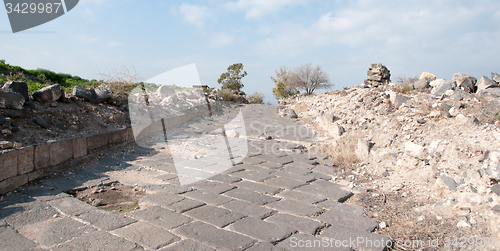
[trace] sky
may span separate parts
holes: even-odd
[[[79,4],[71,11],[52,21],[19,33],[12,33],[6,12],[0,13],[0,59],[5,59],[7,63],[30,69],[42,68],[67,73],[89,79],[102,79],[100,73],[105,73],[124,67],[137,71],[144,81],[172,69],[195,63],[202,84],[220,89],[217,79],[232,63],[242,63],[248,74],[242,81],[246,93],[262,92],[266,102],[277,103],[270,90],[275,86],[270,77],[282,66],[291,68],[308,63],[319,65],[330,77],[334,90],[361,84],[366,77],[366,72],[371,63],[383,63],[391,72],[393,82],[398,77],[418,77],[424,71],[434,73],[438,78],[451,79],[454,73],[463,72],[479,78],[484,75],[490,77],[490,72],[500,72],[500,0],[463,0],[408,0],[404,1],[346,0],[241,0],[223,1],[215,0],[183,1],[153,0],[143,1],[121,0],[80,0]]]

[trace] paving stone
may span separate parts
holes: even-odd
[[[140,246],[135,243],[113,235],[103,231],[96,231],[96,232],[77,238],[65,243],[52,247],[52,251],[65,251],[69,250],[76,251],[122,251],[143,250]]]
[[[318,220],[330,224],[335,224],[341,226],[349,227],[358,230],[366,231],[371,232],[378,226],[378,222],[372,219],[366,218],[353,213],[342,211],[334,210],[330,210],[323,213],[316,218]]]
[[[311,172],[310,170],[305,168],[294,166],[284,166],[284,168],[280,171],[282,171],[294,174],[303,175],[310,174]],[[294,164],[296,164],[295,162]]]
[[[7,222],[7,223],[15,228],[19,228],[24,226],[33,224],[53,219],[54,215],[60,215],[57,211],[45,202],[33,201],[27,203],[19,204],[15,204],[11,206],[5,207],[0,210],[0,218]]]
[[[275,195],[278,197],[303,202],[310,204],[315,204],[319,202],[327,200],[326,199],[326,197],[316,195],[312,194],[304,193],[296,191],[287,190]]]
[[[159,250],[160,251],[175,251],[184,250],[203,251],[215,251],[215,249],[211,248],[200,243],[192,240],[187,239],[175,243]]]
[[[140,220],[146,221],[156,226],[169,230],[188,223],[192,221],[191,218],[164,208],[158,206],[154,206],[142,210],[132,211],[129,215],[134,218]]]
[[[265,184],[269,184],[269,185],[283,188],[292,189],[296,188],[303,185],[307,184],[307,182],[295,180],[287,177],[283,177],[279,176],[279,177],[272,178],[264,181]]]
[[[250,247],[257,242],[256,240],[246,236],[229,231],[217,228],[208,224],[196,221],[180,227],[174,231],[174,233],[188,239],[192,239],[217,250],[243,250]]]
[[[240,171],[252,171],[264,174],[270,174],[276,170],[272,169],[271,169],[259,166],[260,165],[253,165],[243,164],[241,165],[237,165],[243,169],[243,170]],[[237,172],[233,172],[233,174],[235,173]]]
[[[154,177],[155,180],[166,181],[178,178],[176,174],[168,173],[169,174],[165,174]]]
[[[62,192],[68,191],[80,186],[82,184],[72,179],[60,178],[52,178],[50,179],[46,179],[39,181],[46,186],[50,187],[59,191],[64,191]]]
[[[79,215],[85,213],[96,210],[99,210],[94,207],[84,202],[72,197],[65,197],[59,199],[47,201],[47,203],[61,212],[66,215],[73,216]]]
[[[332,175],[333,173],[333,169],[334,171],[333,167],[322,165],[317,165],[319,166],[315,166],[312,170],[313,172],[317,172],[322,173],[328,175]]]
[[[355,245],[347,245],[347,246],[356,250],[372,250],[381,251],[385,250],[388,244],[392,244],[391,239],[387,237],[380,235],[359,230],[352,229],[344,226],[332,225],[323,231],[319,236],[321,238],[325,237],[330,238],[334,240],[341,240],[350,243],[350,240],[356,240],[351,244]]]
[[[327,181],[332,180],[332,176],[318,172],[313,172],[310,174],[308,174],[313,176],[317,179],[321,179]]]
[[[262,155],[256,156],[255,158],[261,159],[270,162],[272,162],[281,164],[281,165],[290,163],[294,162],[292,161],[294,160],[286,155],[281,155],[283,154],[278,155],[270,154],[264,154]]]
[[[226,174],[220,174],[213,176],[209,178],[209,180],[216,181],[228,184],[231,184],[242,180],[241,178],[237,177],[230,176]]]
[[[5,194],[18,188],[19,187],[28,183],[28,175],[24,174],[22,175],[18,175],[11,178],[5,179],[7,180],[0,181],[0,194]]]
[[[192,186],[199,190],[204,190],[215,193],[220,194],[228,191],[237,187],[233,185],[230,185],[218,182],[206,181],[202,181],[200,182],[199,182],[192,184]]]
[[[236,177],[242,178],[248,180],[256,181],[257,182],[261,182],[265,180],[276,176],[272,174],[271,174],[254,171],[243,171],[239,172],[232,173],[229,175]]]
[[[165,230],[143,222],[137,222],[121,228],[115,230],[111,232],[113,234],[139,244],[148,249],[157,249],[172,243],[180,240],[180,238]]]
[[[92,225],[97,228],[103,230],[108,231],[116,229],[130,224],[136,222],[134,219],[120,215],[111,212],[100,210],[94,210],[77,216],[77,218]]]
[[[292,229],[300,232],[305,234],[314,235],[327,226],[327,224],[322,222],[306,218],[296,216],[288,214],[279,213],[271,216],[265,219],[265,221],[288,227]]]
[[[264,163],[265,161],[257,157],[248,157],[243,159],[243,163],[246,164],[254,165]]]
[[[229,210],[218,207],[207,205],[205,206],[199,207],[186,212],[185,214],[191,217],[216,226],[222,228],[246,216],[244,214],[237,212],[233,212]]]
[[[283,189],[282,188],[274,186],[266,185],[267,184],[258,183],[250,181],[242,181],[234,184],[239,188],[241,188],[265,194],[273,195],[281,191]]]
[[[344,201],[353,195],[352,193],[341,189],[341,186],[327,181],[322,180],[318,180],[314,182],[309,184],[295,189],[297,191],[313,194],[320,196],[323,196],[329,199],[340,202]]]
[[[296,215],[305,216],[311,216],[318,215],[322,210],[322,209],[315,206],[309,205],[308,203],[296,201],[294,200],[285,199],[280,201],[270,203],[266,205],[268,207],[279,211]]]
[[[344,242],[345,246],[346,247],[342,247],[342,243],[338,242],[336,246],[334,239],[331,243],[329,239],[323,239],[320,237],[315,237],[310,235],[306,235],[301,233],[297,233],[284,240],[276,245],[277,248],[283,248],[287,250],[316,250],[320,251],[324,250],[343,251],[350,251],[353,249],[349,248],[349,244]]]
[[[174,184],[166,184],[161,186],[161,190],[159,190],[163,193],[177,194],[181,194],[194,190],[192,187],[188,186],[182,186]]]
[[[4,226],[0,226],[0,250],[10,251],[19,250],[29,250],[37,246],[37,244],[31,240],[28,239],[23,236],[10,227],[5,225]]]
[[[274,246],[273,244],[266,242],[261,242],[257,244],[248,249],[245,250],[248,251],[286,251],[287,249],[282,248]]]
[[[167,193],[157,193],[155,194],[147,195],[143,197],[138,201],[139,205],[145,204],[156,205],[164,207],[166,207],[180,201],[184,199],[183,197],[178,195]]]
[[[174,211],[178,213],[182,213],[193,209],[202,206],[206,204],[203,202],[198,201],[186,198],[182,200],[165,207],[167,208]]]
[[[201,190],[196,190],[183,194],[183,196],[212,205],[218,206],[226,203],[233,200],[232,198],[226,197],[226,196],[214,193]]]
[[[260,205],[262,205],[275,201],[279,200],[279,198],[273,197],[255,192],[246,189],[238,188],[237,188],[224,193],[224,195],[238,199],[239,199]]]
[[[283,170],[280,170],[273,173],[273,174],[279,177],[284,177],[308,183],[316,180],[316,177],[313,176],[309,174],[303,175],[287,172]]]
[[[317,152],[313,152],[309,151],[308,154],[309,156],[314,157],[317,159],[322,160],[322,159],[326,159],[329,155],[325,153]]]
[[[222,207],[226,208],[235,212],[239,212],[252,217],[257,218],[263,219],[267,217],[268,217],[274,213],[274,210],[269,209],[255,204],[244,201],[238,200],[234,200],[230,202],[222,205]]]
[[[18,231],[25,236],[28,236],[34,240],[38,243],[44,246],[49,247],[65,242],[77,237],[86,235],[91,233],[97,231],[97,229],[77,221],[70,218],[65,217],[54,221],[49,221],[23,227]]]
[[[257,165],[257,166],[269,169],[275,169],[273,170],[281,168],[284,165],[274,162],[266,162],[258,164]]]
[[[330,200],[327,200],[316,204],[318,207],[330,210],[332,210],[349,213],[357,215],[361,217],[364,216],[364,212],[363,208],[355,206],[345,204]]]
[[[228,227],[229,229],[257,239],[266,242],[276,243],[288,237],[294,233],[294,230],[287,227],[262,221],[261,219],[251,218],[253,217],[248,217],[235,222]]]

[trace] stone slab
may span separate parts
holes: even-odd
[[[56,210],[46,203],[38,201],[31,199],[33,201],[27,201],[23,203],[16,203],[11,206],[6,208],[2,208],[0,212],[0,217],[7,223],[15,228],[18,228],[30,225],[49,220],[53,220],[54,216],[58,216],[59,214]]]
[[[124,227],[115,230],[111,232],[113,234],[131,241],[139,244],[148,249],[154,250],[180,240],[180,238],[165,230],[143,222],[136,222]]]
[[[24,174],[23,174],[1,181],[0,182],[0,194],[6,194],[6,193],[14,190],[19,187],[28,183],[28,175]]]
[[[301,187],[294,189],[298,191],[317,195],[319,196],[323,196],[327,198],[335,201],[342,202],[346,200],[353,195],[352,193],[344,190],[338,185],[327,181],[321,180],[317,180],[317,181]]]
[[[392,243],[390,238],[380,235],[371,233],[364,231],[358,230],[336,225],[332,225],[323,231],[319,236],[321,238],[325,237],[330,239],[346,241],[346,243],[351,243],[346,247],[352,248],[356,250],[370,250],[381,251],[386,250],[387,246],[386,244]],[[349,242],[353,239],[357,240],[353,243]]]
[[[264,181],[264,183],[269,185],[278,187],[290,189],[291,190],[301,186],[307,184],[307,182],[295,180],[287,177],[276,177]]]
[[[265,205],[265,204],[279,200],[279,198],[269,196],[245,189],[239,188],[237,188],[224,193],[224,195],[249,202],[259,205]]]
[[[357,215],[361,217],[364,216],[364,212],[363,208],[355,206],[345,204],[330,200],[327,200],[316,204],[316,206],[329,210],[333,210],[343,212],[349,213]]]
[[[77,138],[73,139],[73,158],[78,158],[82,157],[87,156],[87,138],[85,137],[80,137],[82,138]]]
[[[110,145],[122,143],[126,141],[126,129],[119,129],[108,133],[108,144],[112,144]]]
[[[63,198],[51,200],[49,200],[46,202],[54,208],[55,208],[64,214],[70,216],[75,216],[92,211],[97,211],[98,209],[84,202],[72,197],[63,197]]]
[[[219,175],[215,175],[209,178],[209,180],[216,181],[228,184],[231,184],[242,180],[241,178],[237,177],[230,176],[226,174],[217,174]]]
[[[0,226],[0,250],[13,250],[11,251],[18,250],[29,250],[34,248],[38,245],[33,241],[28,239],[21,235],[16,231],[10,227],[3,225],[5,226]]]
[[[265,206],[276,210],[277,210],[281,212],[289,213],[294,215],[307,216],[314,216],[319,214],[323,209],[310,205],[307,203],[291,200],[286,199],[279,201],[270,203]]]
[[[234,200],[221,206],[225,208],[231,210],[235,212],[239,212],[246,215],[256,218],[263,219],[268,217],[274,213],[276,211],[255,204],[244,201],[238,200]]]
[[[174,230],[174,234],[182,236],[185,238],[194,240],[213,248],[217,250],[243,250],[248,248],[258,241],[251,238],[240,234],[225,230],[217,228],[208,224],[198,221],[196,221],[180,227]]]
[[[104,231],[97,231],[88,235],[82,236],[74,239],[68,242],[52,247],[52,251],[65,251],[69,250],[76,251],[96,251],[100,250],[113,251],[137,251],[142,249],[139,245],[135,243],[113,235],[108,233]]]
[[[209,247],[198,242],[191,240],[187,239],[175,243],[159,250],[160,251],[175,251],[184,250],[203,251],[215,251],[215,249]]]
[[[16,150],[10,150],[3,153],[0,153],[0,181],[8,179],[14,177],[18,174],[18,151]]]
[[[148,222],[158,227],[164,228],[168,230],[173,229],[180,226],[188,223],[192,221],[192,219],[186,216],[158,206],[154,206],[145,209],[131,212],[129,215],[134,218],[140,220]]]
[[[44,202],[51,200],[64,198],[69,196],[68,194],[52,189],[45,187],[28,187],[20,191],[24,194],[36,199],[36,200]]]
[[[90,153],[99,148],[106,146],[108,143],[108,134],[106,133],[101,133],[103,134],[94,135],[87,137],[87,151]]]
[[[155,194],[147,195],[140,199],[138,203],[139,203],[139,205],[145,204],[156,205],[164,207],[166,207],[180,201],[184,199],[183,197],[178,195],[167,193],[157,193]]]
[[[261,182],[265,180],[270,178],[275,177],[275,175],[266,173],[259,172],[251,170],[247,171],[246,169],[246,171],[236,172],[230,174],[231,176],[253,181],[257,182]]]
[[[73,159],[73,144],[72,140],[61,140],[57,141],[54,141],[50,143],[50,165],[53,166],[60,164],[69,160]]]
[[[281,187],[273,186],[255,182],[245,180],[234,184],[239,188],[241,188],[257,192],[264,194],[273,195],[283,190],[282,189]]]
[[[210,192],[201,190],[193,190],[195,191],[188,192],[183,194],[183,196],[206,203],[211,205],[218,206],[224,204],[233,200],[234,199],[222,195]]]
[[[40,144],[35,146],[34,158],[35,170],[44,169],[50,167],[50,145],[48,144]]]
[[[308,204],[315,204],[326,200],[326,197],[306,193],[298,192],[299,191],[286,190],[276,195],[276,196],[281,198],[293,200],[307,203]]]
[[[280,225],[285,226],[302,233],[312,235],[316,235],[319,231],[328,225],[319,221],[313,220],[308,218],[300,217],[288,214],[279,213],[268,217],[265,221]]]
[[[86,213],[77,216],[78,219],[84,222],[86,222],[101,230],[110,231],[119,228],[123,227],[132,223],[137,222],[134,219],[102,210],[93,210]]]
[[[199,220],[216,226],[220,228],[223,228],[228,225],[246,216],[244,214],[237,212],[233,212],[229,210],[213,206],[208,205],[200,207],[188,211],[184,214],[186,215]]]
[[[238,232],[256,239],[266,242],[275,243],[280,241],[292,235],[295,231],[287,227],[262,221],[261,219],[256,219],[251,217],[247,217],[236,222],[228,227],[232,231]]]
[[[18,162],[17,160],[18,168],[18,174],[25,174],[33,171],[34,169],[34,148],[33,146],[29,146],[18,150]]]
[[[194,200],[187,198],[185,198],[185,199],[167,206],[165,207],[173,211],[178,213],[182,213],[205,205],[205,204],[206,203],[195,200]]]
[[[202,181],[192,184],[191,186],[199,190],[204,190],[219,194],[226,192],[235,188],[237,187],[233,185],[230,185],[218,182],[206,181]]]
[[[353,228],[354,229],[368,232],[372,232],[378,225],[378,222],[372,219],[367,218],[351,213],[343,211],[334,210],[330,210],[323,213],[316,218],[318,220],[329,224]]]

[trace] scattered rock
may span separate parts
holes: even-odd
[[[381,230],[386,228],[387,227],[385,221],[384,223],[383,221],[379,223],[378,228]]]
[[[98,99],[99,99],[100,102],[105,102],[109,100],[112,96],[110,91],[107,85],[105,84],[101,84],[101,85],[94,89]]]
[[[499,197],[500,195],[500,184],[496,184],[491,187],[491,191],[498,195]]]
[[[282,109],[280,113],[281,113],[281,116],[288,118],[296,118],[298,117],[294,110],[289,108],[286,108]]]
[[[64,98],[64,94],[59,84],[56,84],[42,88],[33,94],[33,97],[36,101],[44,103],[49,103],[54,102],[60,99]]]
[[[361,159],[365,159],[369,156],[370,152],[371,146],[370,142],[364,139],[360,138],[359,137],[356,151],[356,155]]]
[[[23,109],[23,104],[24,106],[25,99],[21,94],[7,90],[8,89],[0,89],[0,108],[15,109],[19,110]]]
[[[477,79],[474,77],[464,73],[455,73],[452,78],[452,80],[456,81],[457,85],[457,87],[469,93],[474,93],[475,91],[475,86],[477,82]]]
[[[410,155],[416,158],[421,159],[425,159],[425,158],[427,154],[426,148],[414,143],[410,141],[409,141],[405,143],[405,151]]]
[[[390,92],[390,100],[393,105],[397,108],[399,107],[409,99],[409,98],[401,94],[396,93],[394,92]]]
[[[499,84],[500,84],[500,74],[491,72],[491,76],[492,80]]]
[[[464,217],[457,223],[457,227],[460,228],[470,228],[471,226],[468,221],[466,217]]]
[[[417,119],[417,123],[421,124],[425,124],[427,121],[425,119],[421,118],[419,119]]]
[[[427,72],[423,72],[420,77],[419,79],[427,79],[431,81],[436,79],[436,76],[433,74]]]
[[[369,85],[373,87],[377,87],[380,85],[385,85],[391,82],[390,79],[391,74],[390,73],[386,66],[379,63],[380,64],[371,64],[371,65],[367,73],[367,78],[364,82],[365,85]]]
[[[45,119],[41,118],[37,118],[33,120],[35,121],[34,122],[40,126],[41,127],[45,129],[49,128],[50,126],[50,122]]]
[[[413,83],[413,86],[415,90],[423,91],[424,90],[428,89],[430,87],[429,82],[430,84],[430,79],[426,78],[421,78]]]
[[[21,94],[25,99],[25,101],[28,101],[29,99],[28,90],[28,86],[26,82],[24,81],[7,81],[2,88],[17,93]]]
[[[102,205],[102,201],[99,199],[94,199],[91,204],[91,205],[96,207]]]
[[[492,211],[500,213],[500,205],[496,205],[490,209],[492,210]]]
[[[0,149],[9,149],[13,147],[13,142],[7,141],[0,141]]]
[[[440,97],[445,94],[446,91],[451,90],[455,90],[456,86],[456,82],[453,80],[449,80],[439,79],[431,82],[430,85],[434,87],[432,89],[430,94],[436,97]]]
[[[477,92],[479,92],[482,90],[488,89],[491,88],[495,88],[500,87],[500,85],[494,81],[489,79],[489,78],[485,76],[481,76],[483,77],[477,82],[476,87],[477,88]]]
[[[473,118],[468,118],[467,121],[467,123],[471,125],[476,126],[480,125],[480,121],[475,117],[471,117]]]
[[[97,104],[99,103],[99,99],[94,89],[82,87],[83,86],[75,86],[72,93],[74,96],[82,98],[87,101],[93,104]]]
[[[458,185],[457,185],[456,181],[452,178],[442,173],[441,178],[443,182],[448,188],[451,191],[455,191]]]

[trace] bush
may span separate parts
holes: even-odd
[[[0,85],[2,85],[3,86],[7,80],[5,76],[2,74],[0,74]]]
[[[223,89],[217,92],[217,93],[224,101],[228,101],[232,102],[236,101],[236,97],[235,96],[231,91],[232,90],[225,89]]]
[[[255,93],[249,96],[249,99],[255,103],[258,104],[263,104],[264,94],[257,92],[255,92]]]

